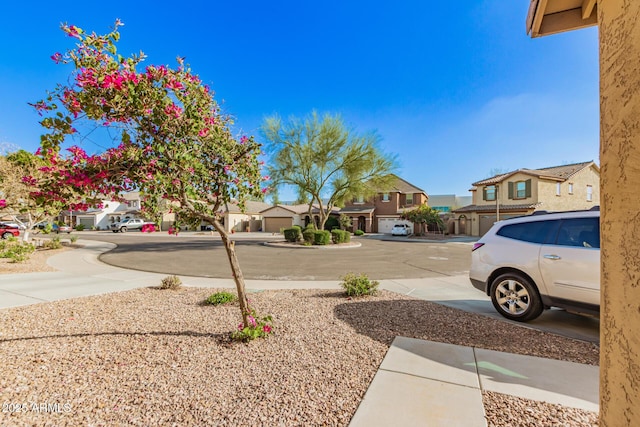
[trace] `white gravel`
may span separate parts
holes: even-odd
[[[0,394],[3,405],[1,426],[62,425],[114,426],[121,425],[320,426],[347,426],[395,335],[593,364],[597,364],[599,349],[595,345],[508,324],[504,322],[384,291],[371,298],[347,299],[340,292],[315,290],[271,291],[250,294],[251,304],[260,314],[273,314],[275,333],[268,338],[247,344],[231,342],[228,335],[240,321],[238,306],[202,306],[202,301],[216,290],[188,288],[176,291],[147,289],[0,310]],[[490,393],[483,394],[490,426],[597,425],[597,414]]]

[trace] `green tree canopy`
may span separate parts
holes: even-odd
[[[322,117],[314,112],[303,119],[292,117],[285,124],[278,115],[265,119],[262,128],[267,153],[271,156],[269,170],[273,186],[291,185],[296,188],[299,194],[307,194],[309,198],[309,213],[314,204],[319,208],[319,228],[322,229],[333,207],[343,205],[344,201],[355,196],[368,196],[377,189],[389,186],[390,173],[395,169],[396,156],[383,153],[379,147],[379,138],[375,133],[359,134],[346,126],[340,116],[327,114]]]

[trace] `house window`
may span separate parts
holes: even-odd
[[[556,195],[559,196],[561,195],[561,183],[558,182],[556,185]]]
[[[353,199],[353,203],[360,204],[364,203],[364,196],[360,195],[361,196],[358,196]]]
[[[390,200],[390,194],[388,193],[382,193],[382,201],[385,202],[391,201]]]
[[[516,183],[516,198],[518,199],[522,199],[526,198],[526,182],[524,181],[520,181]]]
[[[491,201],[495,201],[496,199],[496,186],[492,185],[493,186],[486,186],[484,189],[484,200]]]
[[[531,197],[531,193],[532,183],[531,179],[527,179],[529,180],[513,182],[508,182],[508,199],[525,199]]]
[[[413,195],[412,193],[410,194],[406,194],[406,205],[412,205],[413,203]]]
[[[573,183],[569,183],[568,186],[568,194],[573,194]]]
[[[591,185],[587,185],[586,189],[587,191],[587,201],[590,202],[593,200],[593,188]]]

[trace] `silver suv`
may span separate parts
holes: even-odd
[[[489,295],[498,313],[509,319],[523,322],[535,319],[547,308],[558,307],[574,312],[598,315],[600,303],[600,240],[599,225],[600,211],[594,210],[551,213],[542,212],[526,216],[499,221],[473,246],[470,279],[473,286]]]

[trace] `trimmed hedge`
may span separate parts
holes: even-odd
[[[363,230],[361,230],[359,229],[354,232],[355,237],[356,236],[361,236],[365,234]]]
[[[301,236],[301,231],[300,227],[298,227],[294,226],[294,227],[284,229],[284,234],[283,232],[286,241],[291,242],[296,242],[300,240]]]
[[[327,245],[331,240],[331,234],[329,231],[325,230],[318,230],[314,231],[314,237],[313,244],[316,245]]]
[[[351,242],[350,241],[351,234],[347,231],[336,229],[335,229],[331,231],[331,235],[332,241],[334,244],[345,243]]]
[[[305,229],[302,233],[303,238],[305,242],[309,244],[313,244],[314,240],[314,237],[316,230],[312,229]]]

